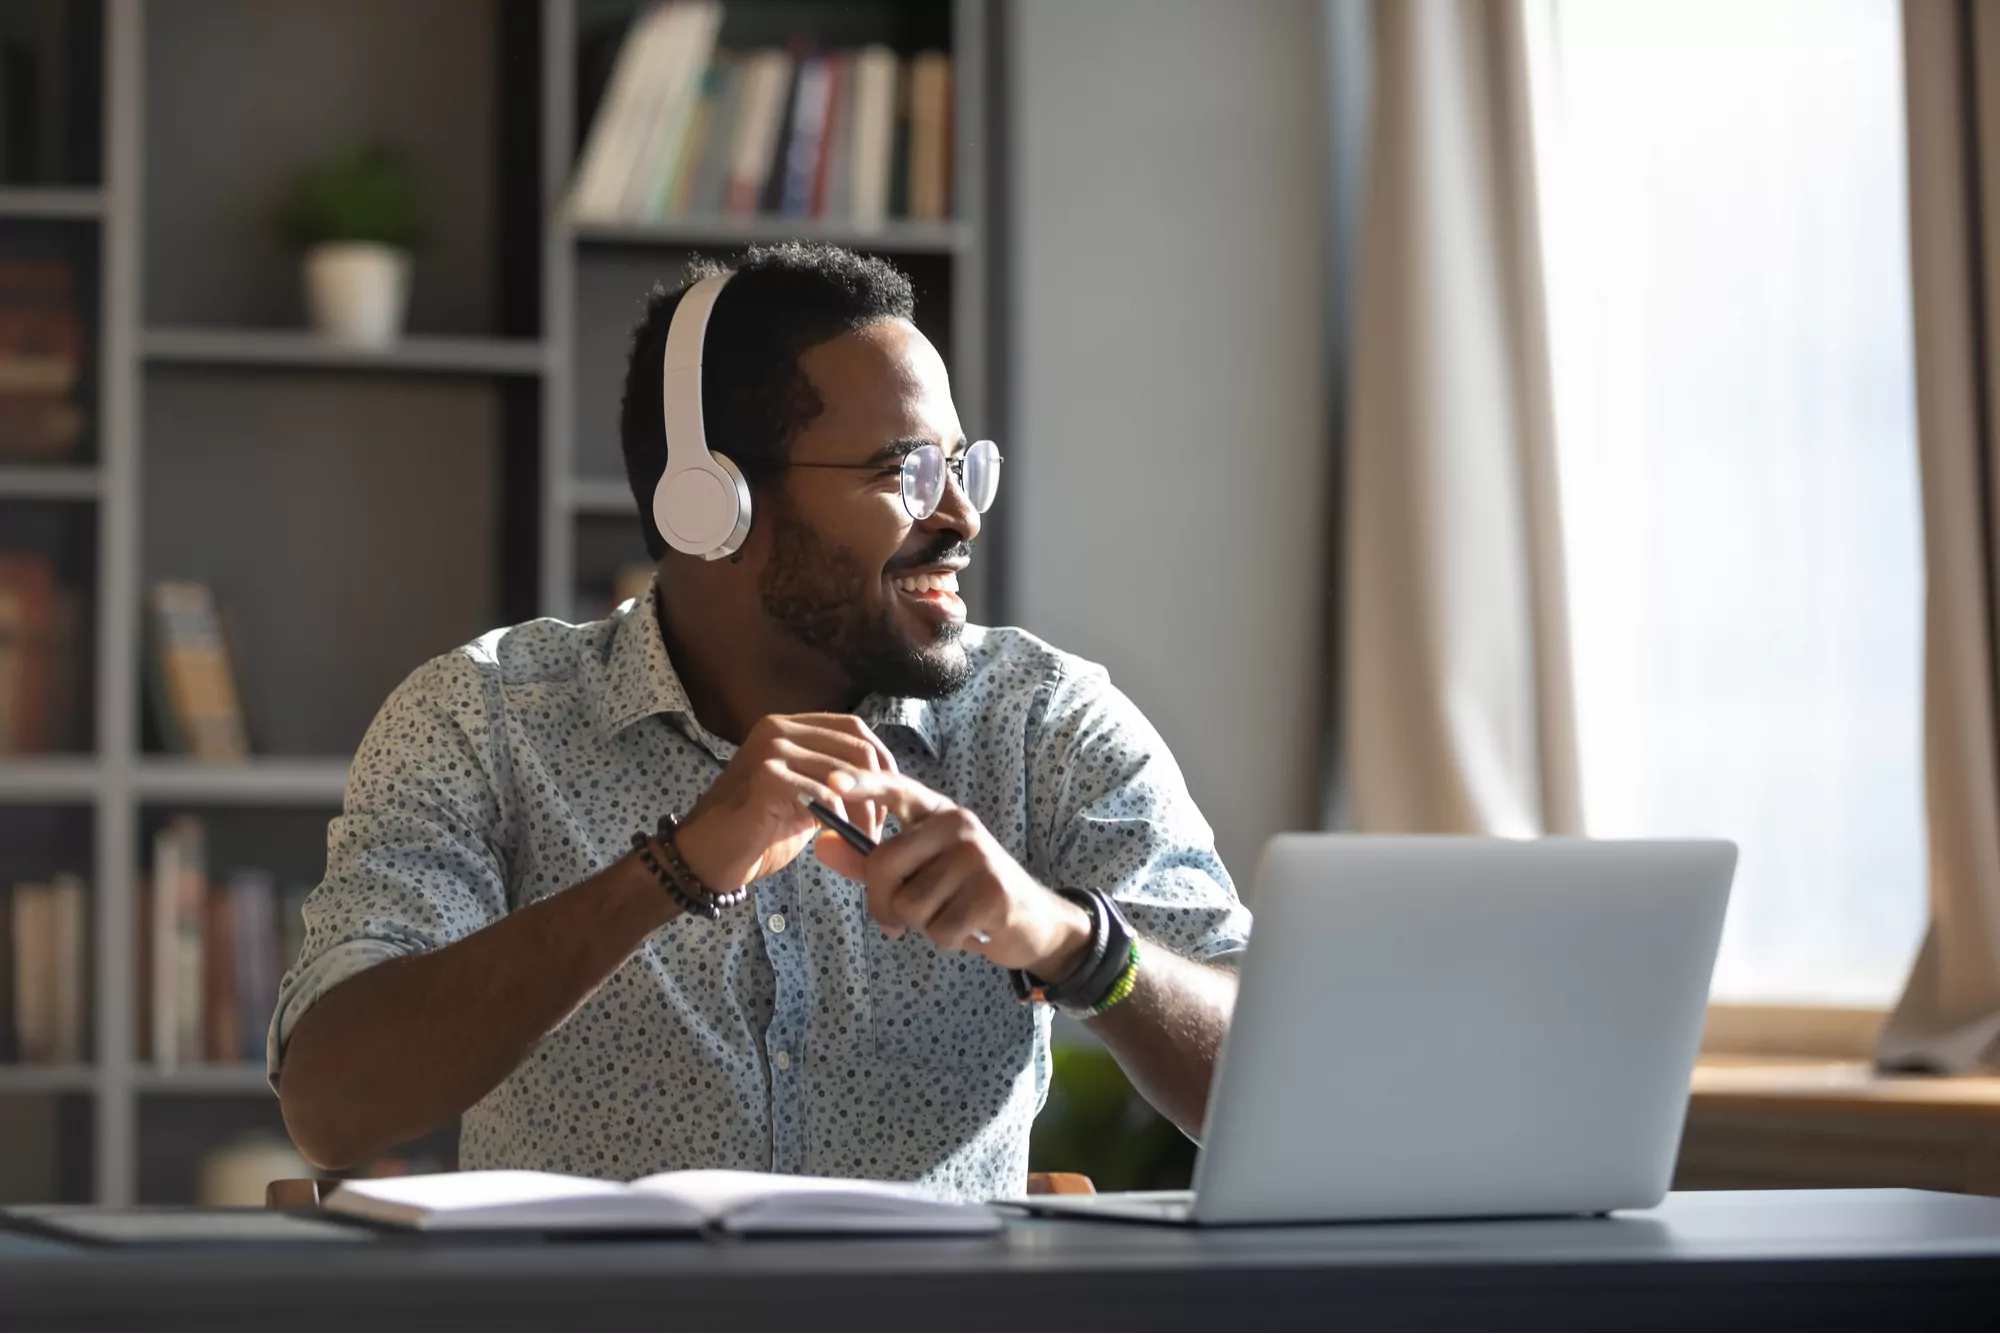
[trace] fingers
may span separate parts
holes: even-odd
[[[837,874],[855,881],[862,881],[865,876],[865,859],[836,834],[829,830],[821,833],[814,843],[815,854],[822,863]]]
[[[885,744],[859,719],[849,715],[815,714],[761,719],[759,727],[767,727],[769,738],[758,738],[765,745],[774,745],[779,739],[840,760],[858,769],[897,772],[896,760]],[[851,810],[837,805],[842,814],[873,837],[880,838],[886,812],[876,803],[862,799]]]
[[[859,767],[873,767],[895,772],[897,767],[893,754],[882,740],[857,716],[846,714],[769,715],[759,720],[745,746],[753,745],[760,731],[767,731],[770,736],[784,736],[796,741],[820,743],[817,747],[845,758],[855,753],[854,747],[865,748],[875,756],[872,764],[859,759],[851,760]]]
[[[869,882],[869,902],[871,913],[894,937],[906,928],[928,932],[929,924],[966,885],[976,871],[976,860],[958,855],[961,849],[953,849],[927,861],[915,874],[898,881],[887,881],[873,875]]]
[[[949,799],[900,773],[856,769],[830,780],[831,784],[850,800],[870,801],[894,815],[907,832],[914,826],[932,817],[959,809]]]
[[[835,775],[848,772],[834,762],[808,752],[795,755],[773,755],[761,762],[759,767],[761,780],[768,785],[766,790],[784,794],[777,802],[779,809],[797,806],[799,818],[809,824],[814,818],[802,808],[810,801],[819,801],[837,810],[842,799],[840,792],[826,781]]]
[[[943,812],[905,825],[901,833],[882,843],[867,860],[867,882],[872,888],[878,884],[892,888],[914,878],[933,860],[963,844],[977,845],[985,836],[984,827],[971,812],[959,807],[947,807]]]

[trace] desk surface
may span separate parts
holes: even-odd
[[[2000,1303],[2000,1199],[1903,1191],[1678,1193],[1658,1210],[1608,1218],[1207,1230],[1024,1219],[992,1238],[698,1241],[691,1239],[592,1241],[389,1239],[365,1245],[157,1251],[81,1249],[18,1234],[0,1234],[0,1325],[25,1327],[346,1328],[785,1327],[1057,1328],[1535,1326],[1545,1327],[1990,1326]]]

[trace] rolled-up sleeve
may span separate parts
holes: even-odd
[[[342,814],[329,825],[327,874],[304,903],[305,932],[301,953],[282,981],[267,1040],[267,1073],[274,1089],[279,1082],[286,1046],[297,1021],[327,992],[371,966],[447,946],[498,920],[508,909],[505,851],[508,814],[500,797],[505,748],[494,695],[498,688],[479,660],[463,649],[419,667],[386,701],[368,730],[350,769]]]
[[[1111,896],[1139,933],[1195,960],[1223,960],[1246,946],[1252,922],[1215,850],[1212,831],[1189,795],[1183,776],[1160,734],[1099,668],[1064,668],[1055,675],[1030,713],[1028,781],[1032,847],[1039,875],[1053,886],[1094,887]]]

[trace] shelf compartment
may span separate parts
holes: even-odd
[[[580,244],[609,247],[733,248],[752,244],[796,240],[835,244],[862,251],[895,254],[954,254],[967,246],[970,232],[956,221],[891,221],[874,228],[829,221],[770,216],[668,219],[655,222],[573,222],[572,233]]]
[[[539,376],[548,368],[548,350],[541,341],[412,335],[382,350],[344,347],[307,332],[295,330],[156,328],[142,334],[141,353],[154,365],[298,369],[350,372],[518,376]]]
[[[0,1157],[0,1205],[38,1203],[86,1203],[97,1194],[92,1146],[96,1085],[90,1067],[6,1067],[0,1067],[0,1143],[6,1150]],[[33,1083],[17,1082],[16,1076],[33,1075]],[[50,1082],[57,1075],[66,1082]]]
[[[136,764],[133,787],[141,798],[153,803],[214,804],[265,806],[339,806],[344,793],[349,762],[345,757],[307,758],[260,757],[242,763],[214,763],[166,757],[149,757]]]
[[[100,509],[88,500],[0,493],[0,579],[17,608],[18,692],[7,728],[0,729],[0,766],[39,766],[51,760],[82,759],[95,749],[95,727]],[[60,772],[43,770],[60,783]]]

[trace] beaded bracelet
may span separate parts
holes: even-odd
[[[1090,1013],[1094,1016],[1100,1015],[1130,996],[1135,988],[1139,972],[1140,954],[1139,941],[1135,936],[1129,946],[1128,959],[1125,967],[1104,997],[1092,1007]]]
[[[684,912],[710,920],[718,919],[723,911],[745,901],[750,893],[747,884],[726,892],[712,891],[688,866],[677,848],[678,823],[672,813],[661,815],[656,834],[659,849],[665,853],[665,865],[655,856],[653,840],[643,831],[634,832],[633,846],[640,859]]]
[[[684,914],[713,920],[720,917],[721,907],[712,898],[691,896],[683,887],[678,878],[666,869],[654,855],[651,838],[642,830],[632,834],[632,846],[640,860]]]

